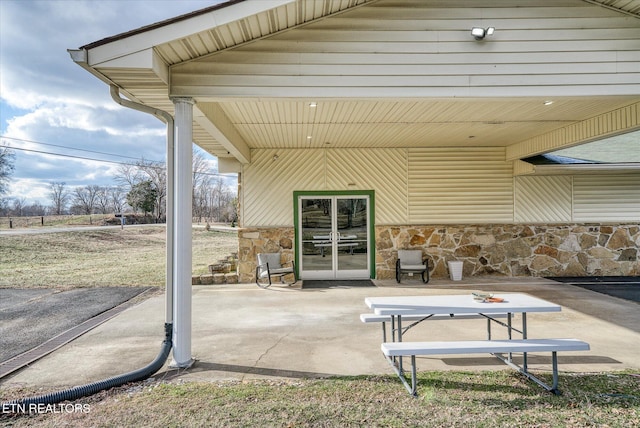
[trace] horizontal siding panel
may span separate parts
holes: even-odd
[[[440,148],[433,149],[409,149],[408,171],[409,183],[409,217],[410,223],[438,222],[442,223],[461,222],[513,222],[513,192],[512,163],[504,161],[504,148],[461,148],[453,152]]]
[[[626,175],[612,175],[574,176],[574,221],[582,222],[599,221],[640,221],[640,174],[630,174]]]
[[[612,95],[635,93],[640,89],[640,25],[638,19],[582,1],[574,0],[561,5],[546,1],[526,3],[510,1],[484,8],[476,3],[468,7],[433,1],[415,2],[376,1],[305,25],[172,67],[171,72],[171,95],[205,97],[385,97],[466,97]],[[299,4],[300,9],[282,7],[274,21],[292,23],[284,16],[295,11],[295,22],[301,22],[307,16],[318,16],[327,8],[346,9],[349,3],[305,1]],[[496,33],[481,43],[469,35],[471,27],[485,24],[496,27]],[[250,39],[249,28],[234,36],[242,40]],[[545,86],[543,94],[536,90]]]
[[[565,63],[585,62],[604,63],[621,61],[626,62],[638,62],[638,50],[633,51],[567,52],[511,52],[496,54],[489,52],[479,52],[457,53],[441,52],[430,54],[415,54],[409,55],[398,53],[336,53],[332,52],[316,53],[249,52],[224,52],[207,59],[181,65],[172,71],[174,76],[184,72],[206,72],[208,63],[219,64],[278,64],[298,67],[306,65],[331,65],[335,64],[352,65],[392,65],[401,66],[407,64],[423,65],[440,64],[446,64],[472,66],[479,64]]]
[[[329,47],[327,42],[317,41],[280,41],[269,39],[250,45],[244,49],[254,52],[264,51],[269,52],[287,52],[314,53],[330,51],[336,53],[355,53],[368,52],[413,54],[414,53],[434,53],[443,52],[459,53],[484,51],[493,53],[526,51],[530,52],[565,51],[609,51],[613,48],[611,40],[586,39],[582,37],[575,36],[570,40],[498,41],[487,44],[478,44],[469,35],[469,31],[464,31],[467,35],[466,40],[454,41],[420,42],[405,41],[401,42],[355,42],[351,41],[331,42]],[[616,50],[638,50],[638,40],[618,39],[614,41]]]
[[[298,29],[294,31],[284,32],[269,39],[271,40],[286,41],[340,42],[347,40],[354,42],[377,42],[381,43],[398,42],[420,42],[469,41],[469,31],[459,29],[447,31],[446,30],[436,31],[428,29],[419,31],[399,30],[380,31],[368,30],[362,30],[358,31],[339,29],[328,30],[324,29]],[[500,28],[500,33],[505,39],[522,41],[547,40],[576,40],[576,30],[564,29],[558,29],[552,32],[547,29],[523,31],[519,29],[515,30],[507,30]],[[620,28],[610,29],[594,28],[592,29],[582,29],[579,33],[581,40],[634,39],[640,38],[640,28]]]
[[[356,18],[352,11],[349,17],[336,17],[328,19],[321,23],[313,23],[314,28],[330,29],[335,28],[349,28],[355,31],[364,30],[396,30],[400,29],[418,31],[428,29],[432,31],[460,30],[460,28],[469,28],[480,23],[477,17],[457,19],[455,17],[438,19],[415,19],[393,20],[381,15],[376,19]],[[573,18],[569,17],[551,18],[534,18],[494,19],[491,23],[497,30],[513,30],[520,31],[535,30],[574,29],[579,30],[587,28],[637,28],[637,18],[627,17],[618,14],[614,16],[598,16],[587,18]],[[525,9],[520,9],[531,14],[539,13],[541,9]],[[485,12],[491,8],[476,8],[476,13]],[[484,17],[481,22],[487,22]],[[604,10],[605,14],[610,13]]]
[[[535,176],[531,177],[515,177],[515,207],[514,218],[516,222],[525,223],[570,222],[572,214],[572,178],[568,176]]]
[[[319,76],[361,76],[363,71],[361,66],[353,64],[301,64],[294,67],[284,64],[254,63],[243,64],[225,63],[209,63],[205,64],[196,64],[188,69],[184,69],[173,77],[177,78],[206,73],[219,76],[236,76],[245,75],[268,76],[272,75],[293,76],[301,74]],[[406,76],[439,75],[471,75],[476,74],[499,75],[513,73],[549,74],[549,64],[528,62],[520,64],[470,64],[463,68],[455,64],[378,64],[366,72],[370,76],[383,76],[393,74]],[[581,62],[575,62],[554,65],[554,74],[566,74],[583,72],[587,67],[590,73],[640,72],[640,63],[635,62],[627,63],[618,63],[612,61],[599,63]]]
[[[572,74],[528,74],[516,75],[508,74],[474,75],[469,74],[453,75],[405,75],[402,79],[398,79],[398,74],[388,75],[341,75],[279,75],[275,76],[263,75],[195,75],[187,79],[190,85],[205,87],[237,86],[241,84],[245,87],[285,87],[289,86],[302,87],[376,87],[381,86],[389,88],[396,87],[455,87],[514,86],[550,86],[563,85],[567,86],[596,85],[606,82],[610,84],[626,85],[640,85],[640,73],[621,73],[616,72],[608,74],[596,73]],[[176,84],[180,85],[180,79],[176,76]]]

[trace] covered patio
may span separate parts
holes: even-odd
[[[269,1],[230,1],[69,50],[73,60],[109,86],[116,103],[157,116],[167,123],[168,205],[167,286],[174,290],[167,305],[167,318],[174,317],[175,365],[183,367],[191,364],[191,287],[190,283],[191,147],[193,142],[218,158],[219,172],[239,173],[239,281],[252,283],[258,252],[281,252],[285,260],[295,260],[301,278],[391,278],[398,249],[421,249],[431,261],[433,277],[445,277],[448,260],[464,261],[465,276],[638,275],[638,247],[640,243],[640,163],[624,161],[604,164],[589,162],[579,165],[538,165],[530,159],[564,148],[632,133],[640,129],[640,1],[584,0],[541,1],[498,0],[482,3],[466,0],[450,2],[415,0],[277,0]],[[364,262],[352,269],[340,260],[341,236],[350,236],[340,228],[338,205],[346,200],[364,207],[366,224],[356,236]],[[304,207],[326,206],[328,246],[322,265],[305,264]]]
[[[215,381],[254,379],[310,378],[337,376],[393,374],[380,351],[380,325],[362,324],[358,314],[368,312],[363,298],[373,296],[458,294],[482,291],[498,293],[523,292],[562,305],[562,312],[530,315],[530,337],[578,337],[591,345],[590,351],[559,354],[560,373],[613,371],[638,368],[640,349],[640,312],[636,303],[553,281],[533,278],[513,279],[484,277],[460,282],[436,278],[426,286],[416,279],[399,286],[393,281],[374,281],[378,287],[362,287],[302,290],[298,288],[272,286],[267,291],[250,284],[194,287],[193,355],[197,361],[190,370],[165,368],[153,376],[157,379]],[[144,365],[155,355],[161,335],[164,296],[155,296],[129,309],[3,381],[3,386],[65,387],[106,378]],[[453,334],[458,337],[481,338],[485,333],[486,324],[481,320],[444,320],[414,328],[407,335],[407,340],[445,340]],[[419,370],[503,370],[508,368],[490,355],[422,358],[418,360]],[[539,373],[549,373],[549,356],[533,354],[530,358],[531,369]]]

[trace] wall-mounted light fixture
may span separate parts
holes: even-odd
[[[473,27],[471,31],[472,36],[477,40],[482,40],[487,36],[491,36],[495,32],[495,28],[493,27],[484,28],[478,27]]]

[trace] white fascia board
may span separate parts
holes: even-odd
[[[204,31],[236,21],[240,20],[253,15],[291,3],[295,3],[296,0],[249,0],[200,15],[156,28],[95,47],[90,50],[89,65],[93,67],[100,66],[107,61],[141,51],[175,40],[187,37],[193,34]]]
[[[133,69],[147,69],[151,70],[164,82],[168,84],[169,80],[169,70],[167,65],[156,53],[154,49],[151,48],[136,52],[107,61],[100,63],[96,68],[110,68]],[[89,52],[89,59],[92,56],[92,52]]]

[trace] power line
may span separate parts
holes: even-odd
[[[80,156],[57,153],[38,150],[15,147],[4,145],[2,146],[12,150],[17,150],[36,153],[69,158],[73,159],[86,160],[98,162],[122,165],[129,166],[134,166],[139,167],[139,165],[135,163],[113,161]],[[218,177],[222,177],[229,178],[228,176],[217,173],[213,173],[199,172],[199,174],[210,176]],[[161,165],[165,164],[165,162],[153,161],[149,161],[159,165],[157,166],[150,166],[154,168],[162,169]],[[148,167],[150,165],[145,165]]]
[[[114,161],[104,160],[86,157],[50,152],[39,150],[22,148],[18,147],[8,146],[3,146],[13,150],[17,150],[36,153],[45,154],[55,156],[65,157],[75,159],[87,160],[108,163],[124,165],[130,165],[135,166],[135,164],[131,163]]]
[[[48,143],[45,143],[37,141],[5,136],[1,136],[0,138],[16,141],[25,142],[47,146],[49,146],[67,149],[85,152],[99,154],[116,157],[127,158],[131,159],[138,160],[139,158],[124,155],[115,154],[104,152],[78,148],[60,145]],[[162,163],[159,161],[153,161],[157,163]]]

